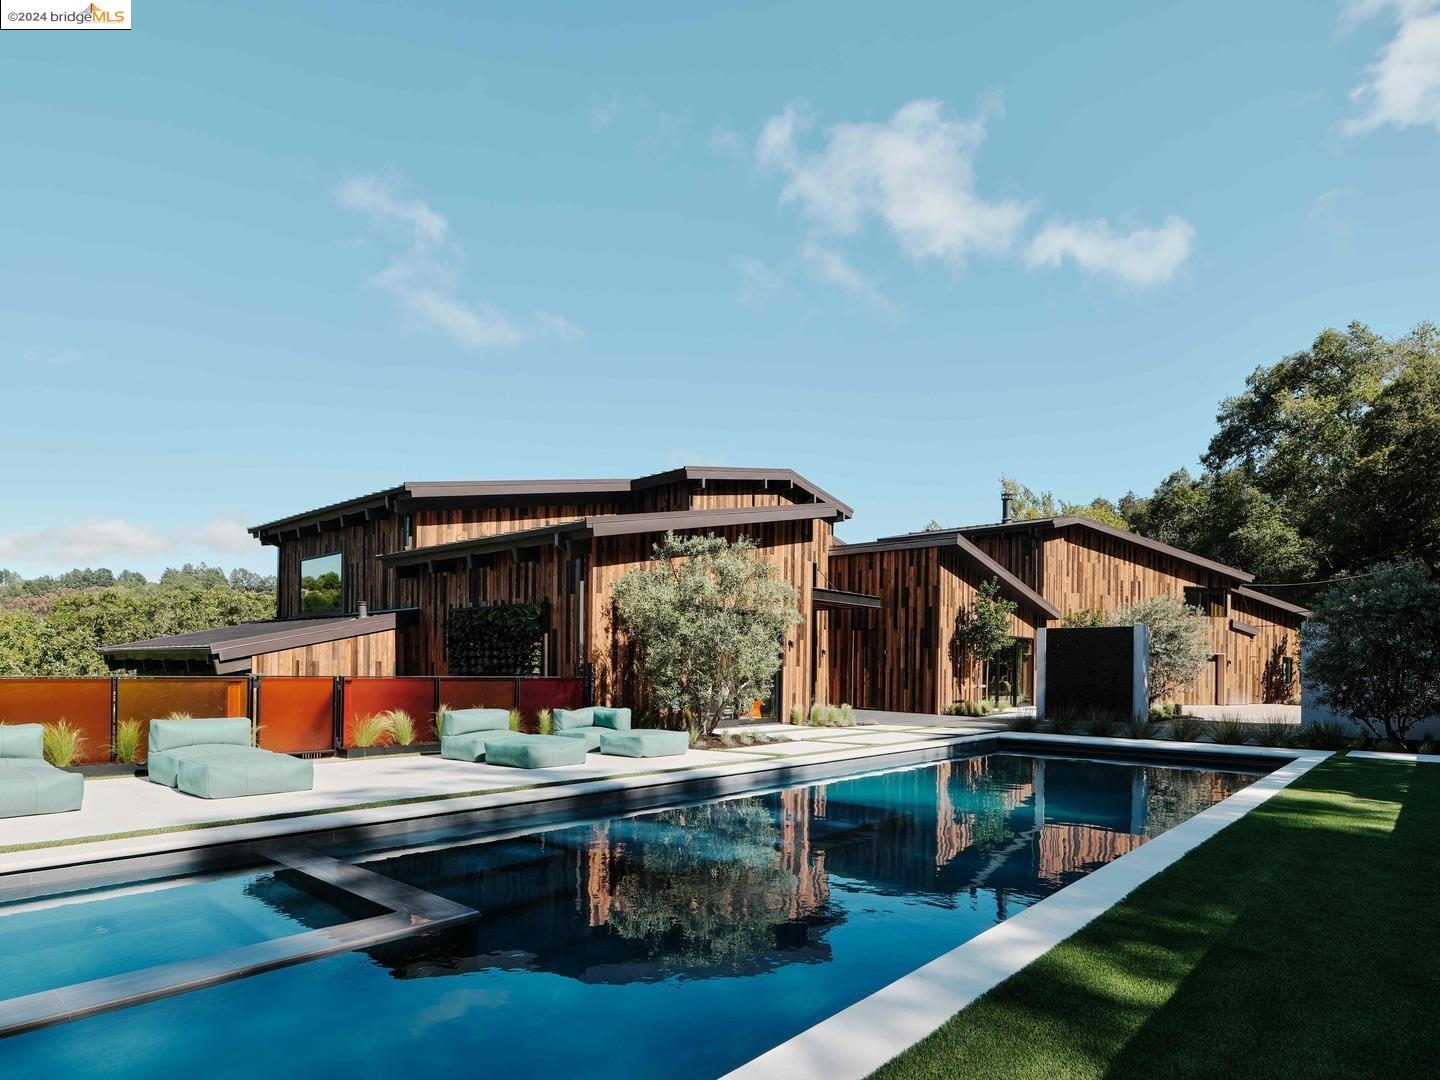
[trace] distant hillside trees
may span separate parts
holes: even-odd
[[[227,577],[220,568],[190,564],[163,572],[159,584],[132,570],[115,573],[105,568],[76,570],[27,580],[15,572],[0,570],[0,676],[71,676],[105,674],[107,668],[98,651],[102,645],[275,617],[275,578],[237,569]]]

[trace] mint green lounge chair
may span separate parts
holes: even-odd
[[[631,710],[627,708],[588,707],[575,710],[556,709],[553,714],[553,730],[556,735],[583,740],[588,752],[600,749],[602,734],[608,731],[627,731],[631,729]]]
[[[149,780],[204,798],[220,798],[310,790],[313,786],[313,764],[309,761],[253,747],[250,719],[230,717],[187,720],[151,720],[147,764]]]
[[[625,731],[605,731],[600,734],[600,751],[604,755],[643,758],[682,755],[689,751],[689,737],[688,732],[652,729]]]
[[[486,760],[488,764],[528,769],[544,768],[565,765],[581,764],[585,761],[588,751],[583,740],[569,737],[525,734],[512,734],[508,737],[491,741],[486,750]]]
[[[43,726],[39,724],[0,724],[0,818],[75,811],[81,808],[84,790],[84,776],[55,768],[43,759]]]
[[[440,756],[445,759],[475,762],[485,759],[487,744],[515,735],[509,728],[509,714],[507,710],[490,708],[473,708],[471,709],[448,710],[443,714],[440,741]]]

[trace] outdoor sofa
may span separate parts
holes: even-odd
[[[184,720],[151,719],[149,732],[148,779],[202,798],[213,799],[309,790],[313,787],[313,766],[311,761],[252,747],[251,721],[243,716]]]
[[[469,708],[471,709],[446,710],[442,716],[440,738],[440,756],[447,759],[474,762],[485,760],[487,745],[516,734],[509,729],[509,710],[493,708]]]
[[[0,724],[0,818],[74,811],[81,809],[84,790],[84,776],[54,767],[43,759],[43,724]]]
[[[593,706],[574,710],[556,709],[553,713],[553,731],[555,735],[584,741],[588,752],[601,749],[601,737],[605,732],[631,731],[631,710],[627,708],[612,708]]]

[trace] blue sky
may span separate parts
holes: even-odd
[[[1144,490],[1203,451],[1218,403],[1255,367],[1305,346],[1321,328],[1359,319],[1388,334],[1440,315],[1440,6],[1435,2],[989,5],[757,4],[704,14],[680,4],[512,5],[255,3],[239,8],[142,1],[131,33],[0,33],[0,199],[0,377],[5,403],[0,438],[0,564],[31,575],[89,563],[148,570],[192,559],[273,570],[273,552],[250,545],[239,527],[407,480],[645,474],[682,463],[793,466],[856,507],[846,538],[996,517],[1001,473],[1074,499]]]

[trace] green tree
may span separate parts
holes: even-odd
[[[1052,492],[1035,492],[1011,477],[1001,476],[1002,491],[1012,496],[1011,508],[1012,514],[1017,519],[1028,520],[1061,516],[1079,516],[1086,517],[1117,528],[1128,529],[1129,524],[1118,506],[1109,500],[1097,497],[1086,503],[1073,502],[1057,499]]]
[[[1319,702],[1338,712],[1352,717],[1377,737],[1402,743],[1416,723],[1440,714],[1440,588],[1425,565],[1411,561],[1379,564],[1370,573],[1334,585],[1318,601],[1304,631],[1306,646],[1305,677],[1316,689]]]
[[[230,587],[223,569],[202,563],[196,564],[185,563],[181,568],[168,568],[162,573],[160,584],[165,587],[194,586],[208,589]]]
[[[1002,596],[998,580],[992,578],[979,584],[974,600],[961,608],[957,615],[949,646],[953,662],[971,677],[977,677],[983,664],[1013,646],[1012,617],[1018,605]]]
[[[1113,626],[1145,625],[1149,631],[1150,647],[1148,671],[1149,699],[1151,703],[1173,696],[1199,675],[1214,653],[1209,620],[1199,609],[1185,605],[1178,597],[1154,596],[1112,612],[1106,620]]]
[[[782,662],[785,639],[791,627],[801,621],[795,588],[777,577],[773,566],[744,536],[733,543],[717,536],[680,538],[669,532],[655,548],[652,562],[627,574],[615,584],[614,600],[626,632],[639,647],[640,665],[656,703],[663,709],[688,717],[708,735],[728,708],[761,695]]]

